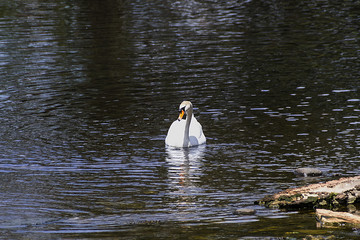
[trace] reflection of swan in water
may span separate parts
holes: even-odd
[[[178,119],[173,122],[170,127],[166,136],[165,143],[170,146],[179,147],[187,147],[200,145],[206,143],[206,138],[202,130],[202,126],[196,119],[193,114],[193,107],[191,102],[187,101],[183,101],[178,108],[180,113]]]
[[[203,195],[204,191],[199,183],[202,174],[201,167],[203,160],[205,145],[194,148],[176,148],[166,147],[167,155],[166,159],[168,167],[168,174],[169,186],[170,208],[174,209],[174,215],[177,220],[186,221],[194,220],[194,218],[199,214],[197,209],[201,209],[200,203],[197,201],[197,197]]]
[[[166,148],[167,156],[166,160],[169,165],[169,180],[176,185],[179,184],[183,187],[188,187],[192,186],[194,182],[197,182],[201,174],[201,161],[203,158],[205,147],[204,145],[193,148],[176,148],[168,147]]]

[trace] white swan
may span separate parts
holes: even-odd
[[[193,114],[193,107],[191,101],[184,101],[180,104],[179,111],[180,113],[178,119],[173,122],[170,127],[167,134],[165,141],[166,145],[177,147],[188,147],[203,144],[206,142],[206,138],[202,130],[202,126],[196,119]]]

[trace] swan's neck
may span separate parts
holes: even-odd
[[[190,143],[189,131],[190,127],[191,120],[193,113],[191,109],[189,109],[187,113],[185,128],[184,137],[184,147],[188,147]]]

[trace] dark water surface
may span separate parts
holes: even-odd
[[[318,229],[313,213],[286,212],[255,206],[254,201],[289,187],[359,174],[359,138],[360,28],[360,1],[142,1],[73,1],[67,0],[35,1],[2,0],[0,4],[0,230],[1,238],[48,239],[68,238],[175,239],[199,238],[206,239],[237,239],[245,237],[304,237],[308,235],[335,235],[342,239],[359,238],[359,231],[352,229]],[[182,150],[166,148],[164,142],[168,127],[177,116],[177,108],[182,100],[192,100],[196,115],[208,139],[206,146]],[[317,167],[326,173],[320,179],[297,178],[293,172],[297,167]],[[233,215],[234,210],[245,207],[255,209],[256,214],[245,216]]]

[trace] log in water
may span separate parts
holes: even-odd
[[[267,196],[260,200],[255,202],[257,204],[263,205],[267,207],[276,208],[288,208],[295,209],[320,207],[323,208],[332,208],[342,206],[346,206],[353,203],[360,198],[360,176],[355,176],[357,177],[342,178],[338,180],[334,180],[323,183],[313,184],[297,188],[289,189],[273,195]]]
[[[360,216],[358,215],[346,212],[337,212],[325,209],[317,209],[316,212],[316,217],[319,222],[321,228],[322,227],[346,226],[359,227],[360,227]]]

